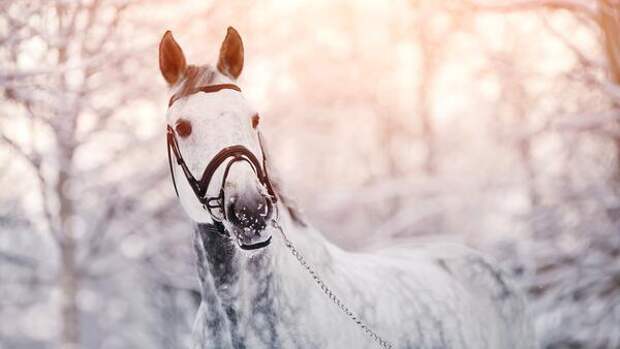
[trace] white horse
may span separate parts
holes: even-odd
[[[398,348],[455,348],[487,349],[535,348],[533,330],[526,314],[524,299],[501,271],[480,254],[460,246],[419,245],[382,250],[372,254],[347,252],[329,242],[317,231],[302,221],[277,187],[272,187],[258,131],[259,116],[234,83],[242,71],[244,56],[241,37],[230,27],[222,44],[217,67],[187,65],[182,51],[169,31],[162,37],[159,50],[160,69],[171,90],[172,95],[167,116],[170,165],[177,194],[184,209],[197,225],[194,238],[202,297],[193,331],[194,348],[371,348],[379,346]]]

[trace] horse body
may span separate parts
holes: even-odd
[[[378,346],[362,328],[346,315],[286,247],[284,238],[272,222],[276,220],[295,247],[340,300],[375,332],[396,348],[436,349],[529,349],[534,347],[531,325],[526,315],[523,298],[500,271],[480,255],[463,247],[423,245],[387,249],[370,253],[347,252],[330,243],[318,232],[300,221],[283,194],[269,178],[268,160],[257,129],[259,116],[234,83],[242,71],[244,53],[240,35],[230,27],[221,47],[217,68],[187,65],[182,50],[168,31],[161,40],[159,55],[161,72],[171,89],[167,120],[168,157],[175,190],[186,213],[197,223],[194,240],[202,297],[194,327],[194,348],[372,348]]]
[[[332,290],[374,330],[397,348],[435,349],[440,348],[462,348],[489,349],[534,348],[532,331],[527,320],[522,297],[497,269],[484,258],[475,252],[459,246],[445,245],[420,245],[380,251],[371,254],[347,252],[328,242],[315,230],[287,220],[285,230],[289,238]],[[337,308],[285,247],[281,236],[274,234],[274,247],[246,255],[214,232],[211,225],[198,225],[195,232],[195,244],[203,297],[194,327],[194,348],[373,348],[378,345]]]

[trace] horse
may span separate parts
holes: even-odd
[[[159,45],[159,66],[171,94],[166,117],[168,157],[172,180],[181,206],[195,224],[193,240],[202,299],[196,317],[192,334],[193,348],[383,348],[524,349],[535,348],[534,334],[523,295],[509,278],[489,258],[463,246],[444,244],[417,244],[397,246],[370,252],[346,251],[330,242],[303,218],[271,174],[273,168],[260,133],[260,116],[245,97],[236,82],[243,69],[244,51],[240,34],[230,26],[221,45],[216,66],[187,64],[183,51],[169,30],[164,34]]]

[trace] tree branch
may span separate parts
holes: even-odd
[[[468,0],[467,3],[472,9],[476,11],[505,13],[512,12],[540,10],[538,9],[545,8],[555,10],[568,10],[568,11],[584,13],[593,18],[598,16],[598,11],[596,1],[580,0],[515,0],[500,2],[487,2],[476,0]]]
[[[59,238],[58,230],[56,229],[50,207],[50,203],[49,196],[47,192],[47,182],[45,177],[42,172],[41,165],[42,164],[40,156],[35,153],[29,153],[27,152],[10,138],[0,131],[0,139],[29,164],[34,171],[39,184],[39,188],[42,199],[42,206],[48,229],[55,239]]]

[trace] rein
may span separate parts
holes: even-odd
[[[290,252],[300,265],[312,277],[314,281],[321,290],[335,305],[369,337],[378,345],[382,348],[388,349],[392,349],[392,344],[379,335],[372,329],[340,299],[322,279],[312,266],[307,262],[303,256],[287,237],[283,229],[276,220],[272,220],[272,224],[280,233],[285,245]]]

